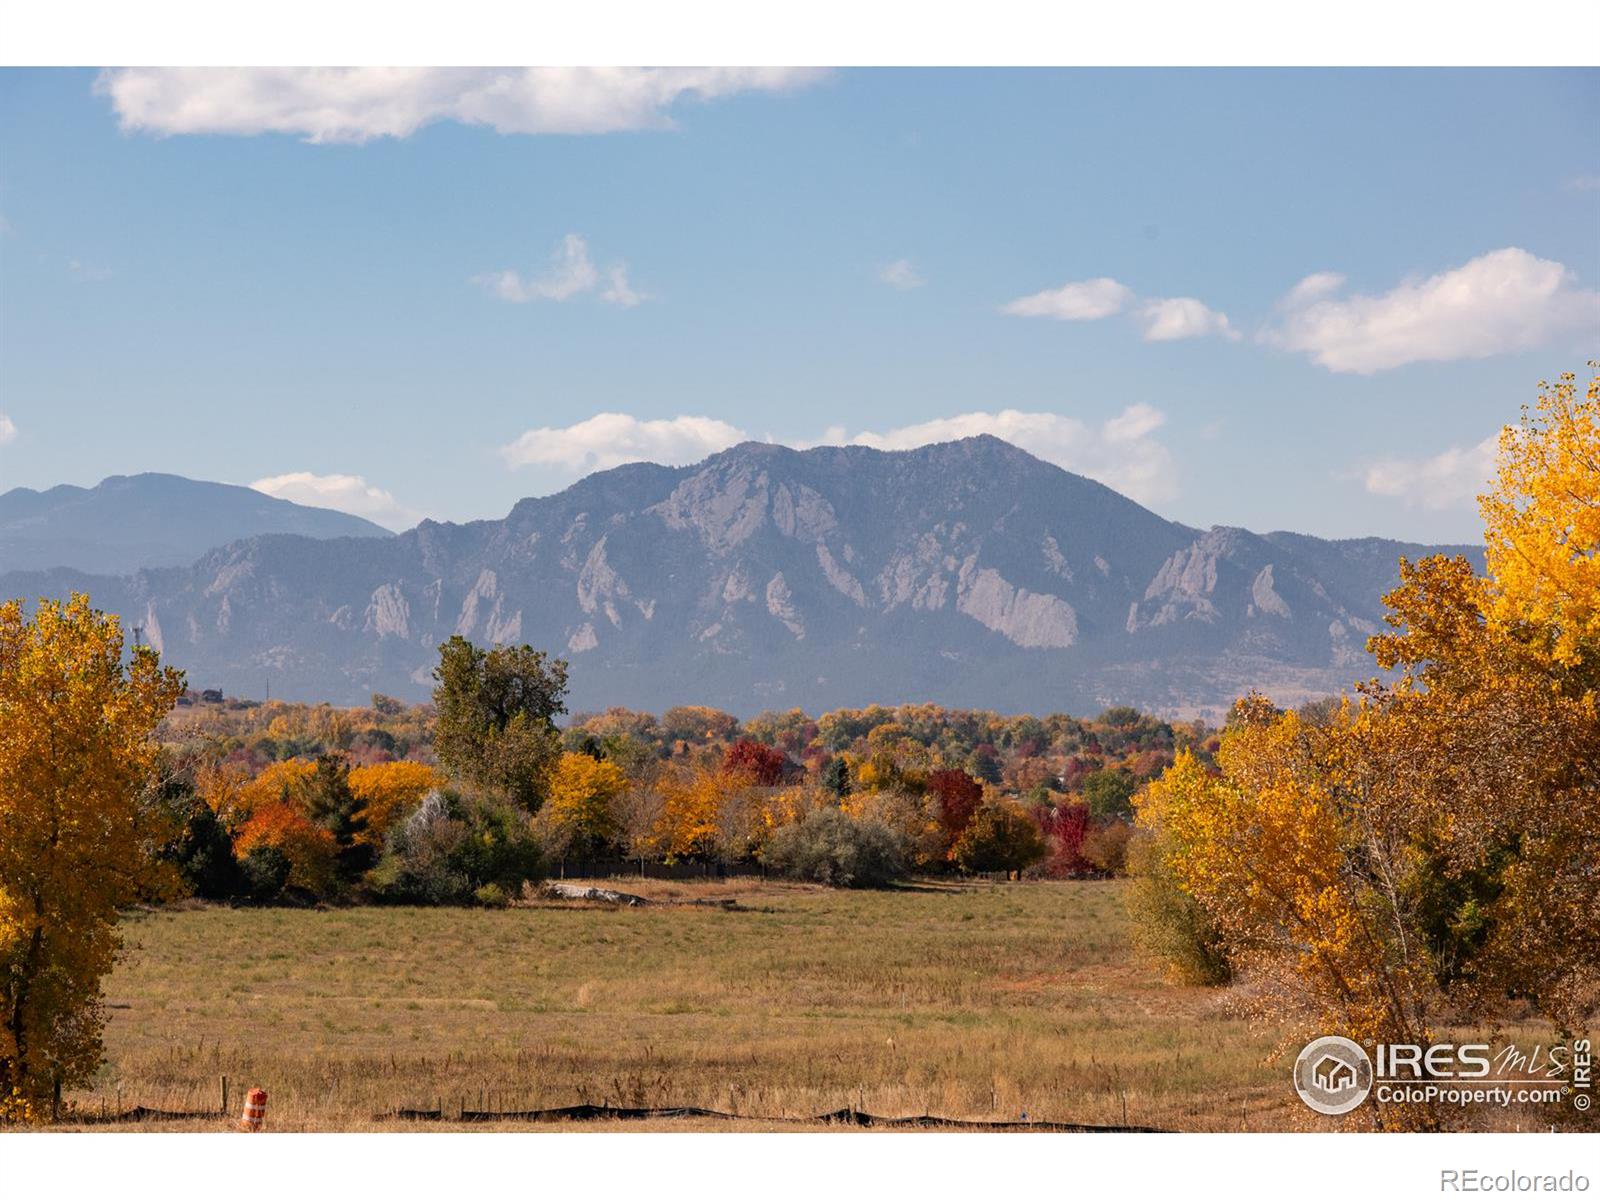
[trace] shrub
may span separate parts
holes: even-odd
[[[410,815],[391,830],[383,857],[366,880],[375,895],[390,901],[429,904],[467,904],[479,899],[479,891],[492,884],[506,894],[516,894],[524,882],[540,878],[542,861],[539,844],[529,828],[526,815],[510,803],[437,791],[430,793]]]
[[[995,802],[980,807],[951,851],[952,861],[964,871],[1019,871],[1043,859],[1048,852],[1048,848],[1034,821],[1014,804]]]
[[[764,850],[763,859],[770,868],[790,877],[844,887],[879,887],[905,874],[905,850],[903,839],[882,823],[870,820],[854,821],[840,809],[830,807],[813,810],[800,821],[776,830]]]
[[[490,883],[477,888],[474,893],[474,899],[480,904],[486,907],[506,907],[510,902],[510,893],[498,883]]]
[[[242,892],[250,899],[263,902],[276,899],[283,893],[293,867],[289,859],[279,847],[263,844],[249,851],[239,862]]]
[[[1169,862],[1159,833],[1147,829],[1136,832],[1127,846],[1127,867],[1132,880],[1126,897],[1137,943],[1152,957],[1164,964],[1179,982],[1213,986],[1225,984],[1232,978],[1232,968],[1225,951],[1220,930],[1196,901],[1182,887]]]
[[[843,806],[848,815],[858,821],[876,822],[890,829],[900,840],[909,870],[934,870],[944,867],[948,848],[944,829],[939,820],[937,798],[898,791],[873,791],[850,796]]]

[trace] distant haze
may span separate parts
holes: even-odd
[[[61,485],[42,491],[18,487],[0,495],[0,571],[68,567],[92,573],[126,573],[145,567],[189,565],[207,550],[224,543],[265,533],[292,533],[314,538],[389,536],[389,531],[364,519],[328,509],[307,507],[271,497],[246,487],[196,481],[173,475],[144,474],[109,477],[94,488]]]

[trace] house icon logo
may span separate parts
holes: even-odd
[[[1301,1051],[1294,1065],[1293,1078],[1296,1091],[1309,1107],[1320,1114],[1334,1116],[1347,1113],[1362,1103],[1370,1092],[1373,1081],[1372,1064],[1366,1052],[1352,1040],[1337,1036],[1326,1036],[1312,1041]]]

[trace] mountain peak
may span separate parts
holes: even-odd
[[[333,510],[304,506],[242,486],[195,480],[174,474],[152,473],[107,476],[92,488],[62,485],[42,491],[18,488],[0,495],[0,569],[28,570],[64,567],[99,573],[124,573],[142,568],[188,565],[210,549],[235,540],[270,533],[298,534],[314,538],[391,536],[388,531],[362,518]]]

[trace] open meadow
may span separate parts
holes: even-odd
[[[1265,1063],[1273,1041],[1230,1010],[1223,992],[1172,986],[1131,953],[1119,882],[924,883],[887,891],[847,891],[750,879],[704,884],[614,883],[664,902],[634,909],[554,901],[509,909],[191,907],[138,913],[124,924],[128,951],[108,982],[107,1064],[94,1090],[70,1096],[85,1107],[216,1108],[224,1074],[237,1100],[250,1085],[268,1090],[270,1129],[400,1128],[380,1115],[399,1107],[444,1108],[447,1128],[461,1108],[511,1110],[589,1103],[642,1107],[697,1106],[757,1117],[798,1118],[851,1106],[874,1113],[1143,1125],[1189,1130],[1287,1128],[1294,1119],[1286,1065]],[[762,1123],[695,1122],[697,1127],[762,1128]],[[730,899],[738,908],[669,902]],[[171,1127],[225,1128],[221,1119]]]

